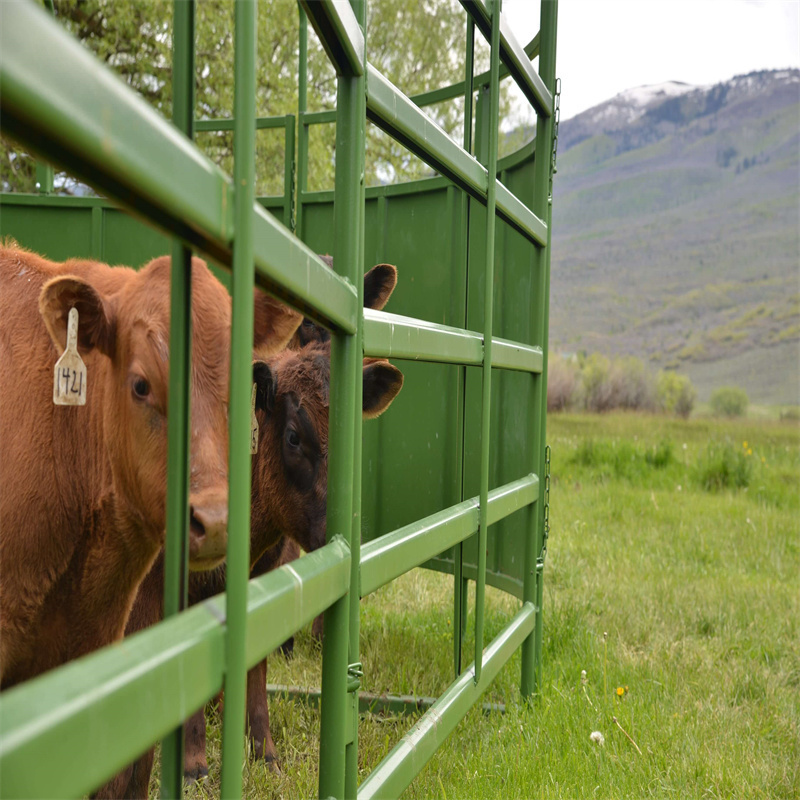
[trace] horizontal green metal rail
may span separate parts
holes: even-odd
[[[3,693],[0,720],[0,793],[3,797],[26,798],[78,797],[97,787],[197,709],[221,687],[224,673],[225,600],[222,594],[156,626]],[[339,536],[323,548],[248,584],[246,662],[252,666],[349,590],[350,549]],[[31,771],[29,765],[46,757],[46,768]],[[121,725],[127,730],[124,738],[113,733]]]
[[[530,59],[524,49],[520,47],[511,31],[510,25],[505,15],[500,13],[500,59],[538,114],[548,117],[553,114],[553,97],[538,74],[534,71]],[[459,0],[473,19],[488,42],[491,32],[491,15],[484,0]]]
[[[478,529],[479,509],[479,498],[475,497],[373,540],[362,547],[360,590],[363,597],[475,533]],[[537,500],[539,483],[538,477],[532,474],[489,492],[488,510],[488,525],[492,524]]]
[[[461,81],[449,86],[410,96],[411,100],[417,105],[421,107],[434,104],[458,97],[463,97],[466,91],[466,81]],[[538,56],[540,36],[538,32],[531,41],[522,49],[528,59],[532,60]],[[490,84],[490,71],[488,70],[473,77],[472,86],[476,88]],[[500,80],[509,75],[509,69],[501,64],[499,75]]]
[[[380,311],[364,309],[364,351],[367,356],[415,360],[466,365],[481,365],[483,361],[483,334],[471,331]],[[541,348],[494,337],[491,367],[538,373],[542,371],[542,353]]]
[[[367,84],[368,88],[367,111],[370,120],[421,158],[432,167],[446,176],[477,199],[486,203],[488,190],[488,173],[486,168],[452,139],[423,111],[372,66],[367,64]],[[523,234],[539,245],[544,246],[547,240],[547,225],[498,182],[497,211],[501,217],[512,224]]]
[[[4,131],[168,232],[177,235],[228,268],[231,262],[233,188],[230,179],[140,97],[109,71],[97,69],[97,60],[34,3],[9,3],[3,7],[3,24],[0,28],[0,107]],[[257,203],[254,207],[255,255],[259,283],[321,322],[349,333],[355,332],[359,308],[355,288],[331,270]]]
[[[536,610],[532,603],[525,603],[509,624],[485,649],[481,674],[476,684],[474,663],[461,674],[363,782],[358,791],[359,800],[399,797],[404,790],[426,765],[437,749],[488,687],[502,667],[534,629]]]
[[[195,120],[194,125],[195,132],[234,131],[235,120],[231,118],[225,119],[207,119]],[[295,116],[293,115],[278,116],[262,117],[256,118],[255,124],[256,130],[286,128],[287,120]]]

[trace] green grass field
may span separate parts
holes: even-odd
[[[541,695],[529,704],[520,701],[518,655],[503,670],[485,699],[505,702],[506,713],[471,711],[403,796],[410,798],[799,798],[800,789],[800,426],[788,422],[692,420],[688,422],[640,415],[550,415],[548,438],[553,448],[552,531],[545,576],[544,678]],[[371,596],[362,604],[363,689],[434,696],[452,681],[451,577],[418,570]],[[246,798],[316,797],[318,711],[299,702],[272,699],[272,729],[281,758],[280,775],[250,761],[245,769]],[[362,717],[359,760],[365,776],[409,727],[412,717]],[[298,638],[294,658],[271,657],[269,682],[319,687],[319,648],[304,631]],[[211,776],[188,793],[192,797],[218,796],[219,721],[210,712]],[[487,636],[497,633],[517,607],[516,601],[491,589],[487,595]],[[589,739],[594,730],[604,735],[603,746]]]

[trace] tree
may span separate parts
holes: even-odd
[[[740,417],[745,415],[749,404],[749,400],[745,391],[742,388],[726,386],[715,389],[712,393],[710,399],[710,404],[712,412],[715,416],[736,417]]]
[[[55,0],[56,18],[64,27],[168,119],[172,114],[172,3],[167,0]],[[463,80],[463,56],[466,38],[465,13],[456,0],[395,0],[370,3],[367,33],[369,61],[409,96]],[[261,0],[259,7],[256,111],[261,116],[296,114],[299,41],[297,4],[291,0]],[[199,118],[226,118],[233,115],[233,0],[205,0],[197,3],[196,36],[196,113]],[[412,179],[433,173],[430,168],[372,125],[368,125],[366,184]],[[308,111],[335,109],[336,89],[335,73],[309,24],[308,73]],[[257,194],[282,194],[284,142],[281,130],[263,130],[256,134]],[[333,187],[335,126],[312,126],[309,149],[309,190]],[[35,191],[35,163],[21,148],[0,139],[0,183],[4,190]],[[230,175],[232,171],[232,132],[198,133],[197,145]],[[461,142],[463,100],[426,109],[455,140]],[[486,49],[477,34],[476,73],[487,65]],[[501,114],[511,108],[506,86],[501,95]],[[68,193],[77,185],[64,177],[58,182]]]

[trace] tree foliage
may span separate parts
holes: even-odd
[[[168,119],[172,115],[172,3],[168,0],[55,0],[56,20]],[[369,61],[406,94],[412,95],[462,81],[466,14],[456,0],[393,0],[370,3],[367,34]],[[262,117],[297,113],[299,36],[297,4],[292,0],[263,0],[259,3],[256,113]],[[198,118],[220,118],[233,116],[233,0],[204,0],[197,4],[196,35],[196,112]],[[430,168],[372,125],[368,126],[366,184],[411,179],[432,173]],[[260,130],[256,136],[257,194],[281,194],[283,190],[284,135],[281,129]],[[336,93],[335,73],[309,24],[308,71],[308,111],[335,109]],[[335,159],[335,131],[333,125],[311,127],[308,170],[310,189],[332,188]],[[0,183],[4,190],[35,191],[35,163],[22,149],[4,140],[0,141]],[[233,132],[204,132],[196,135],[197,145],[228,173],[232,172]],[[462,135],[463,100],[428,108],[438,123],[460,143]],[[64,175],[57,182],[62,191],[72,191],[77,185]],[[486,65],[485,48],[477,50],[476,70]],[[501,95],[501,114],[510,107],[506,88]]]

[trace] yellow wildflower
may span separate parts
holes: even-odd
[[[746,449],[748,448],[748,444],[747,441],[743,441],[743,448]]]
[[[618,686],[616,690],[617,696],[622,697],[625,693],[625,688],[621,686]]]
[[[747,453],[748,456],[751,456],[753,453],[752,449],[750,448],[748,448]]]

